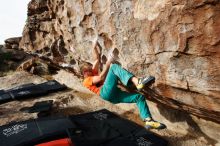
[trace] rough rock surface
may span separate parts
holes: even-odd
[[[5,44],[4,45],[6,49],[19,49],[19,45],[21,38],[22,37],[12,37],[14,38],[9,38],[5,40]]]
[[[24,52],[24,51],[12,49],[8,49],[3,46],[0,46],[0,76],[4,76],[11,73],[15,71],[18,66],[24,61],[22,60],[26,60],[28,57],[27,53]]]
[[[92,61],[91,53],[93,41],[98,40],[102,48],[101,52],[104,56],[110,48],[117,47],[120,53],[119,55],[121,64],[126,68],[139,76],[151,74],[157,78],[154,90],[159,94],[160,100],[155,100],[169,106],[206,119],[220,124],[220,68],[219,64],[220,60],[220,0],[127,0],[123,1],[119,0],[50,0],[32,0],[28,6],[28,20],[23,32],[23,36],[20,42],[19,47],[31,52],[38,53],[47,57],[58,63],[66,63],[75,62],[75,69],[78,70],[78,61],[83,60]],[[212,139],[217,140],[217,134],[206,133]],[[206,124],[204,124],[199,128],[207,129]],[[184,116],[179,115],[181,120]]]

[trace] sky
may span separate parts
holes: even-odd
[[[17,37],[22,35],[23,27],[24,27],[27,16],[27,5],[30,0],[0,0],[0,44],[4,44],[4,40],[11,37]]]

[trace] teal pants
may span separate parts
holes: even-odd
[[[109,70],[104,83],[103,87],[101,88],[100,95],[103,99],[115,104],[118,103],[136,103],[137,107],[138,107],[141,118],[144,119],[150,117],[151,117],[151,115],[145,98],[142,94],[134,93],[129,93],[125,91],[120,90],[117,86],[119,80],[126,86],[130,85],[129,84],[129,81],[134,75],[122,68],[118,65],[116,64],[112,64]]]

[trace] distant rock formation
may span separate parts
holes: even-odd
[[[5,47],[7,49],[19,49],[19,45],[21,38],[22,37],[12,37],[14,38],[9,38],[5,40],[4,48]]]
[[[58,63],[69,63],[76,60],[75,68],[77,69],[78,60],[83,60],[92,61],[91,53],[92,49],[92,42],[97,39],[102,48],[102,54],[105,55],[110,48],[117,47],[120,53],[119,55],[121,64],[126,68],[139,76],[149,75],[150,74],[156,77],[155,91],[162,96],[161,102],[171,107],[182,110],[209,120],[220,123],[220,18],[220,0],[138,0],[130,1],[108,0],[84,0],[80,1],[58,0],[32,0],[28,6],[28,18],[19,47],[27,51],[34,52],[48,57]]]

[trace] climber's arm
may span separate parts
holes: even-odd
[[[100,63],[100,54],[98,50],[98,46],[99,48],[98,43],[97,41],[94,45],[93,50],[93,55],[95,60],[93,64],[93,68],[92,69],[98,72],[99,71]]]
[[[101,75],[95,76],[93,76],[93,81],[92,79],[93,84],[96,84],[105,80],[106,76],[111,65],[112,61],[107,61],[106,64],[105,68],[104,68],[100,74]]]

